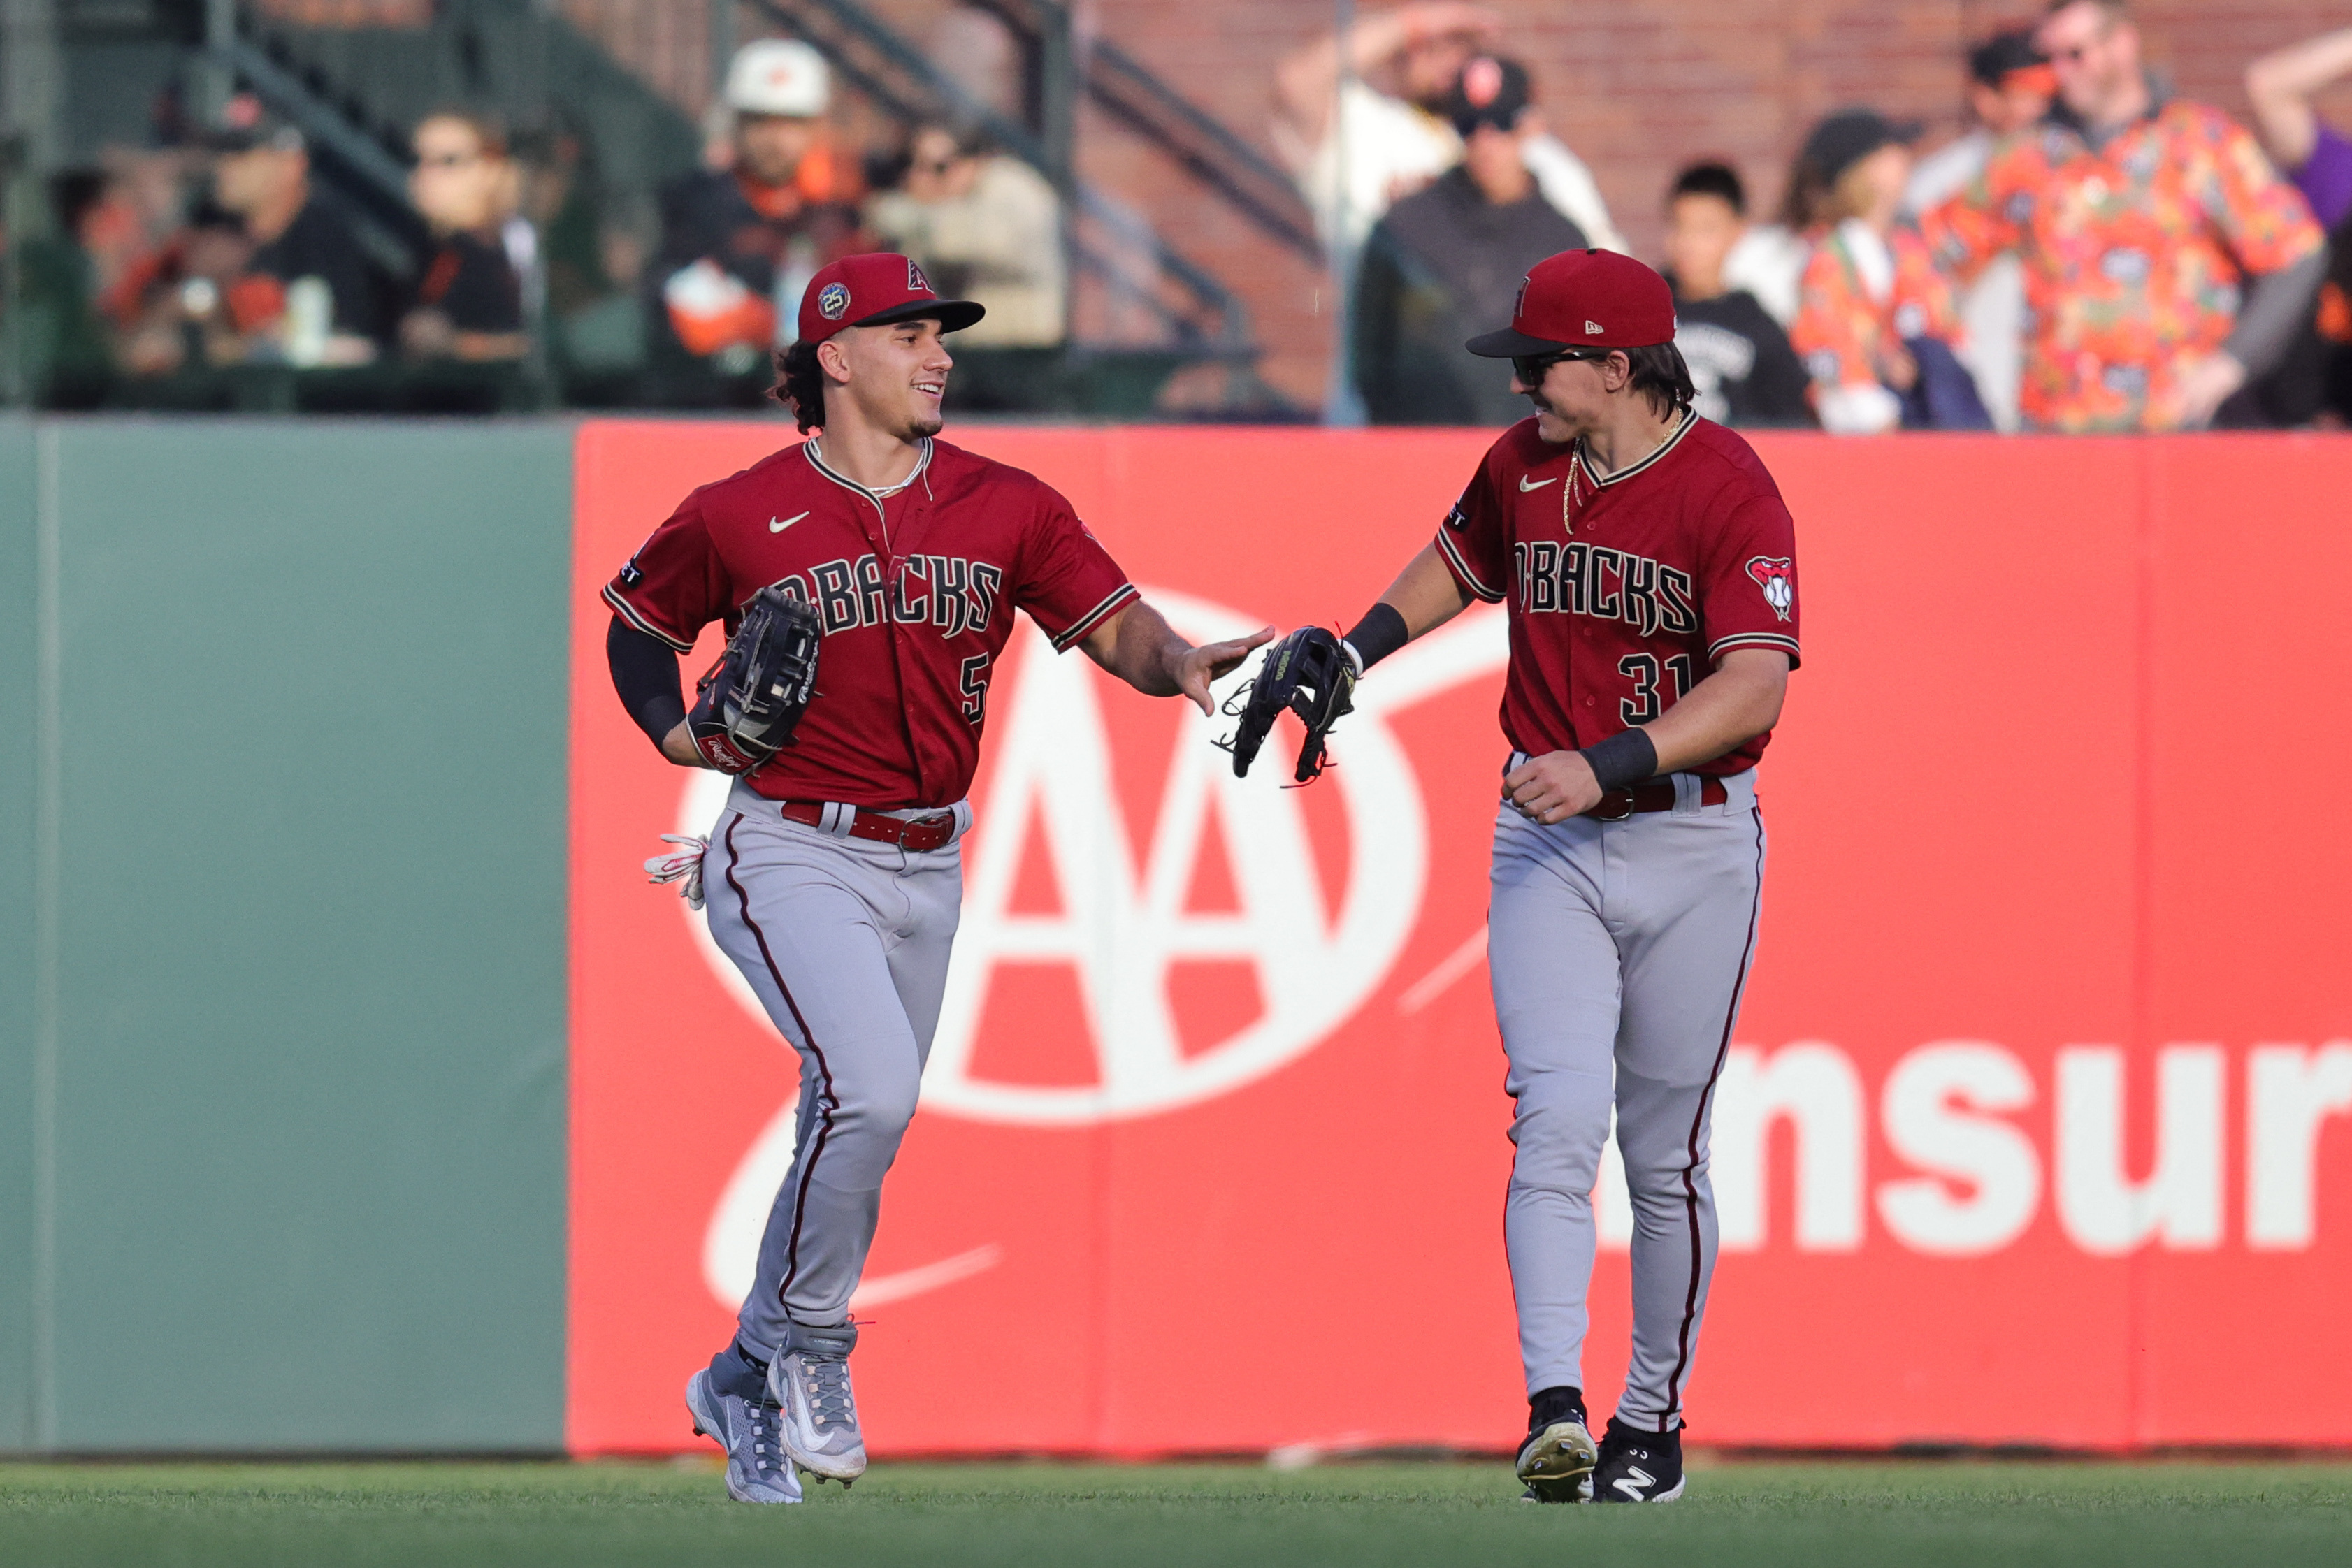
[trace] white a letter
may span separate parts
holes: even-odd
[[[2087,1253],[2110,1256],[2127,1253],[2155,1235],[2169,1249],[2201,1249],[2219,1246],[2222,1230],[2222,1150],[2225,1085],[2224,1054],[2219,1046],[2174,1045],[2158,1051],[2156,1166],[2146,1180],[2134,1183],[2124,1169],[2124,1052],[2113,1047],[2074,1046],[2061,1051],[2056,1058],[2054,1154],[2057,1210],[2066,1234]]]
[[[2011,1243],[2032,1221],[2040,1196],[2041,1166],[2035,1148],[2023,1132],[1998,1116],[1969,1113],[2015,1111],[2032,1103],[2036,1090],[2028,1071],[2013,1053],[1993,1043],[1950,1040],[1920,1047],[1897,1062],[1882,1092],[1882,1120],[1886,1139],[1898,1155],[1931,1176],[1882,1184],[1876,1202],[1882,1221],[1899,1240],[1918,1252],[1963,1257],[1992,1251]],[[1962,1182],[1974,1189],[1967,1197],[1955,1197],[1947,1182]]]
[[[2263,1045],[2251,1051],[2248,1065],[2246,1241],[2251,1249],[2292,1250],[2310,1248],[2315,1236],[2315,1167],[2321,1124],[2329,1116],[2352,1111],[2352,1042],[2337,1040],[2313,1051],[2297,1045]]]
[[[1769,1182],[1767,1155],[1773,1122],[1785,1116],[1794,1134],[1795,1246],[1801,1251],[1843,1251],[1857,1249],[1864,1239],[1864,1134],[1861,1083],[1846,1053],[1829,1044],[1809,1041],[1790,1044],[1767,1057],[1754,1047],[1734,1047],[1717,1087],[1710,1145],[1721,1246],[1727,1250],[1756,1250],[1767,1243]]]

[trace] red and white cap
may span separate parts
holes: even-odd
[[[828,265],[814,275],[804,293],[798,311],[797,338],[811,344],[822,342],[845,328],[885,325],[908,319],[937,319],[943,331],[962,330],[982,319],[985,308],[973,301],[940,299],[919,266],[905,255],[886,252],[854,255]]]
[[[1671,287],[1658,272],[1631,257],[1607,250],[1591,249],[1559,253],[1538,264],[1523,279],[1510,327],[1470,340],[1465,346],[1472,355],[1496,359],[1550,353],[1579,348],[1627,349],[1667,343],[1675,338],[1675,321]]]

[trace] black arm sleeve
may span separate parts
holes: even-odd
[[[607,632],[607,655],[614,685],[630,716],[657,747],[686,716],[677,654],[666,643],[629,625],[615,615]]]

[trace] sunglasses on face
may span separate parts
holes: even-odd
[[[2051,48],[2045,51],[2049,59],[2054,64],[2078,65],[2106,40],[2109,29],[2102,26],[2085,41],[2074,46]]]
[[[1539,384],[1549,368],[1559,362],[1577,361],[1603,361],[1609,357],[1610,350],[1570,350],[1542,355],[1514,356],[1511,361],[1515,375],[1523,384],[1532,387]]]

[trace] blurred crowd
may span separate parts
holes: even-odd
[[[631,214],[599,188],[585,135],[559,135],[518,147],[495,117],[463,108],[433,112],[413,128],[404,211],[387,215],[319,166],[335,155],[249,93],[232,98],[218,125],[189,131],[181,115],[159,113],[154,146],[110,149],[94,163],[51,178],[51,233],[16,246],[20,336],[49,406],[152,405],[224,398],[223,383],[261,369],[342,373],[354,406],[468,413],[552,398],[695,406],[757,402],[770,381],[770,350],[787,345],[800,292],[818,267],[861,249],[900,248],[922,261],[940,288],[982,301],[989,314],[961,340],[972,347],[1051,348],[1067,334],[1062,200],[1037,170],[993,150],[968,125],[927,122],[903,127],[903,142],[877,152],[840,145],[828,63],[807,43],[771,37],[749,44],[732,57],[698,168],[659,190],[651,214]]]
[[[51,232],[13,246],[12,339],[51,406],[219,406],[224,384],[290,369],[351,383],[354,406],[459,411],[564,402],[717,407],[759,401],[808,277],[845,253],[887,247],[913,255],[940,290],[988,307],[959,343],[1031,371],[1069,336],[1068,214],[1045,176],[959,121],[894,125],[880,145],[854,144],[825,57],[803,41],[764,37],[737,51],[715,98],[698,167],[648,196],[605,188],[590,129],[511,137],[495,116],[459,107],[429,114],[409,132],[406,189],[386,194],[248,93],[209,125],[160,110],[150,146],[115,149],[51,180]],[[2176,96],[2147,63],[2125,0],[2060,0],[1969,50],[1964,128],[1938,138],[1861,104],[1827,115],[1806,136],[1767,214],[1735,157],[1692,161],[1662,191],[1664,268],[1702,412],[1727,423],[1868,434],[1902,429],[2110,431],[2346,423],[2352,409],[2352,140],[2313,110],[2314,97],[2352,76],[2352,28],[2248,63],[2253,125]],[[1296,178],[1350,307],[1334,362],[1332,414],[1383,423],[1497,424],[1522,412],[1505,378],[1462,351],[1462,340],[1508,318],[1520,277],[1541,256],[1583,246],[1629,251],[1590,169],[1543,119],[1539,86],[1482,6],[1429,0],[1362,15],[1276,65],[1274,143]]]
[[[1818,426],[1843,434],[1915,429],[2093,432],[2346,424],[2352,410],[2352,144],[2312,109],[2315,96],[2352,75],[2352,28],[2252,61],[2245,75],[2256,124],[2176,97],[2147,62],[2126,0],[2059,0],[1970,49],[1966,130],[1929,148],[1921,127],[1858,105],[1825,116],[1804,139],[1770,217],[1751,212],[1743,174],[1730,158],[1691,162],[1664,190],[1664,267],[1678,301],[1677,340],[1706,415],[1738,425]],[[1529,72],[1504,52],[1500,20],[1475,5],[1426,2],[1363,16],[1347,35],[1304,47],[1277,68],[1276,137],[1349,280],[1354,309],[1341,390],[1372,423],[1495,424],[1522,413],[1503,377],[1462,351],[1463,339],[1508,319],[1518,280],[1537,259],[1574,246],[1624,249],[1587,168],[1545,125]]]

